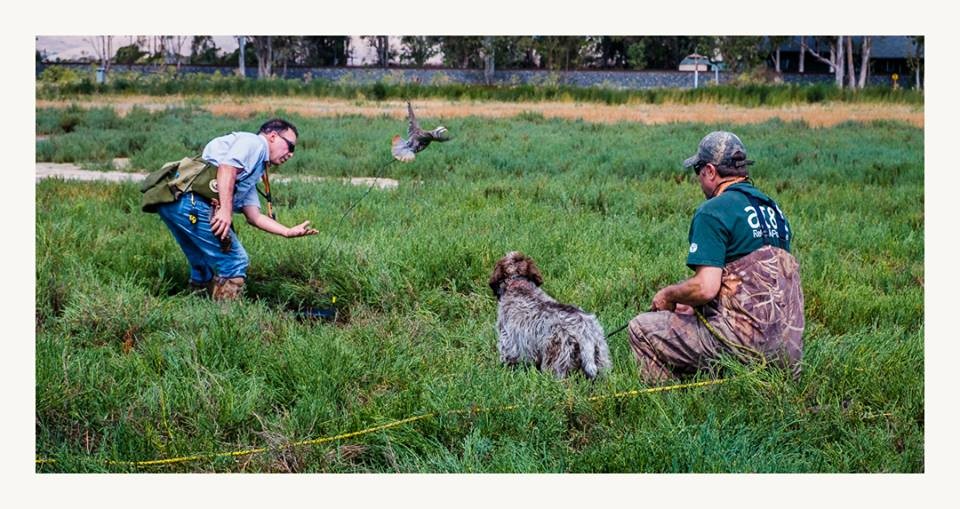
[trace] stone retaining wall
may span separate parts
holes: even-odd
[[[502,70],[494,73],[493,83],[497,85],[566,85],[580,87],[599,87],[617,89],[690,88],[694,87],[694,74],[690,72],[655,70],[645,71],[616,71],[594,70],[562,71],[528,70]],[[342,84],[403,83],[416,83],[432,85],[462,83],[467,84],[484,84],[483,70],[398,68],[344,67],[320,68],[298,68],[275,69],[278,76],[289,79],[320,79]],[[783,82],[796,84],[811,83],[831,83],[835,80],[833,74],[783,73]],[[194,66],[183,65],[180,73],[193,73],[233,75],[238,71],[234,67]],[[736,77],[733,73],[704,72],[697,75],[699,87],[716,81],[723,85]],[[137,66],[113,65],[110,72],[128,72],[157,73],[166,69],[158,66]],[[875,75],[869,77],[869,85],[891,86],[890,75]],[[96,68],[90,64],[53,64],[92,71]],[[257,68],[246,68],[247,77],[256,78]],[[37,77],[43,69],[44,65],[37,65]]]

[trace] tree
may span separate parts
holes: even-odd
[[[535,52],[533,46],[533,39],[530,37],[512,36],[498,36],[492,38],[492,53],[495,58],[495,67],[503,69],[530,68],[535,66]]]
[[[495,49],[492,35],[484,37],[481,53],[483,54],[484,66],[484,81],[486,85],[492,85],[495,71]]]
[[[602,68],[627,68],[630,64],[631,53],[630,48],[642,49],[642,44],[637,44],[637,37],[615,36],[590,37],[591,50],[588,53],[587,63]]]
[[[388,36],[362,36],[362,38],[372,45],[375,50],[377,59],[376,61],[376,65],[384,68],[388,67],[390,61],[398,54],[390,49],[389,38]]]
[[[286,77],[288,65],[291,61],[295,61],[299,58],[302,58],[302,50],[300,37],[290,36],[273,36],[272,42],[273,60],[273,64],[282,64],[281,76]]]
[[[781,73],[781,59],[780,57],[781,47],[789,41],[790,37],[786,36],[769,36],[767,40],[772,50],[772,59],[776,73]]]
[[[700,38],[700,43],[696,49],[709,55],[713,54],[715,49],[722,56],[723,62],[728,70],[736,72],[742,72],[754,69],[762,64],[768,55],[764,43],[764,38],[757,36],[718,36],[711,38]]]
[[[466,69],[470,68],[477,69],[481,67],[482,63],[482,58],[481,53],[483,42],[482,37],[472,36],[443,36],[438,38],[443,56],[444,65],[449,67]]]
[[[810,46],[805,37],[801,37],[801,54],[808,53],[820,61],[827,64],[835,75],[835,82],[838,88],[844,88],[844,81],[849,89],[863,89],[866,85],[869,74],[873,37],[869,36],[863,36],[860,45],[859,57],[860,61],[858,78],[855,64],[858,54],[856,53],[852,36],[831,36],[827,37],[812,37],[817,50]],[[819,49],[820,45],[826,45],[829,49],[828,56],[821,55]]]
[[[416,36],[402,36],[401,43],[400,59],[402,63],[411,63],[417,67],[423,67],[426,62],[431,58],[437,55],[440,51],[438,38],[434,37]]]
[[[326,67],[331,66],[346,66],[349,58],[349,37],[343,36],[305,36],[295,38],[293,60],[297,65]]]
[[[910,57],[908,57],[907,62],[908,67],[914,72],[915,76],[914,88],[919,91],[922,90],[922,72],[924,65],[924,53],[925,45],[924,36],[911,36],[910,38],[914,47],[914,54]]]
[[[636,38],[627,49],[631,69],[666,69],[675,70],[682,59],[699,47],[703,47],[705,52],[707,47],[713,47],[712,38],[707,38],[695,36],[646,36]]]
[[[166,36],[168,43],[167,47],[169,48],[173,55],[176,67],[176,72],[179,73],[183,59],[183,50],[186,43],[190,38],[186,36]]]
[[[274,55],[273,52],[273,36],[245,36],[253,46],[254,52],[257,59],[258,69],[258,78],[266,78],[272,76],[273,62]]]
[[[148,62],[152,63],[159,67],[166,63],[166,36],[153,36],[146,41],[148,48]],[[138,44],[142,43],[138,38]]]
[[[238,42],[238,72],[241,79],[246,79],[246,68],[248,55],[251,55],[247,51],[248,45],[252,50],[252,45],[245,36],[237,36]]]
[[[584,50],[589,48],[590,40],[584,37],[558,36],[533,36],[534,49],[541,58],[539,67],[554,70],[577,68],[585,62]]]
[[[822,43],[826,44],[829,48],[829,57],[824,57],[816,50],[810,47],[807,41],[802,38],[802,49],[809,53],[814,57],[822,62],[827,64],[835,74],[835,82],[838,88],[843,88],[844,74],[844,36],[831,36],[827,37],[813,37],[814,43],[818,45]]]
[[[217,64],[218,60],[217,54],[218,49],[212,37],[210,36],[194,36],[191,41],[189,63],[194,65],[198,64],[205,65]]]
[[[646,60],[646,44],[642,38],[637,38],[637,39],[628,43],[626,47],[626,58],[625,67],[630,69],[639,70],[645,69],[647,65]]]
[[[97,36],[90,39],[84,39],[93,46],[94,53],[100,62],[100,66],[104,71],[104,76],[108,75],[110,68],[111,58],[113,54],[112,48],[113,36]]]
[[[118,48],[114,59],[116,63],[124,65],[131,65],[135,63],[146,54],[137,44],[131,44]]]
[[[845,71],[847,78],[848,88],[852,89],[856,89],[856,77],[854,65],[854,54],[852,42],[852,37],[848,36],[845,39],[846,48],[845,49],[847,70]]]
[[[643,37],[631,36],[587,36],[580,50],[580,62],[583,67],[625,69],[629,68],[636,69],[643,69],[646,65],[645,45]]]
[[[283,63],[285,75],[287,64],[307,67],[318,67],[341,66],[347,65],[349,54],[349,37],[343,36],[275,36],[273,40],[274,58],[274,63]]]
[[[864,36],[862,41],[861,56],[860,72],[858,84],[858,88],[861,89],[865,88],[868,75],[872,42],[872,36]]]
[[[217,63],[224,66],[236,67],[237,76],[245,77],[246,68],[257,65],[254,48],[248,36],[235,36],[239,46],[232,52],[224,55],[217,59]]]
[[[804,35],[800,35],[800,61],[798,69],[800,72],[800,74],[803,74],[804,63],[804,59],[807,55],[805,49],[807,46],[807,37]]]

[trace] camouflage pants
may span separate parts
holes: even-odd
[[[764,247],[723,267],[720,292],[716,298],[698,309],[720,338],[708,329],[695,314],[683,314],[666,311],[642,313],[629,322],[630,343],[645,382],[653,384],[710,368],[721,355],[730,355],[746,363],[760,361],[792,370],[794,376],[799,376],[802,357],[802,334],[804,327],[803,302],[798,263],[788,251],[769,246]]]

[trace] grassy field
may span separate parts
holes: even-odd
[[[238,224],[238,232],[252,260],[246,301],[225,307],[186,293],[186,260],[157,216],[140,213],[137,186],[46,181],[36,184],[36,451],[38,472],[924,472],[923,130],[899,122],[849,123],[815,130],[800,122],[741,125],[593,123],[547,119],[532,113],[509,119],[459,118],[446,124],[456,140],[431,147],[409,165],[389,164],[383,175],[401,180],[398,191],[372,191],[338,228],[341,213],[365,193],[365,188],[328,183],[274,185],[280,219],[288,224],[310,218],[321,231],[312,238],[284,240]],[[505,369],[497,360],[494,329],[496,302],[485,284],[495,261],[507,250],[521,250],[538,260],[549,294],[597,314],[609,332],[646,307],[657,288],[690,275],[684,261],[689,217],[703,198],[695,181],[678,167],[704,133],[717,128],[734,129],[748,145],[756,183],[773,195],[791,218],[806,300],[805,369],[798,383],[782,373],[728,365],[725,384],[606,398],[619,392],[643,389],[624,332],[610,338],[613,372],[593,385],[578,377],[561,383],[532,369]],[[138,108],[121,118],[110,109],[37,110],[38,160],[76,163],[106,170],[112,157],[130,157],[135,168],[149,168],[199,151],[209,138],[233,130],[253,130],[268,114],[238,120],[188,108],[151,113]],[[389,159],[388,139],[405,125],[389,117],[308,118],[290,115],[302,132],[296,156],[281,173],[333,176],[373,176]],[[339,313],[336,323],[298,319],[297,308],[326,305],[334,295]],[[304,443],[427,414],[436,414],[370,433],[318,443]],[[138,466],[125,462],[196,456],[193,460]]]

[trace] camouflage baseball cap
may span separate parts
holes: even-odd
[[[746,150],[741,140],[734,133],[723,131],[714,131],[703,137],[700,142],[697,153],[684,161],[683,166],[687,168],[703,164],[710,163],[716,166],[737,167],[754,163],[746,160]]]

